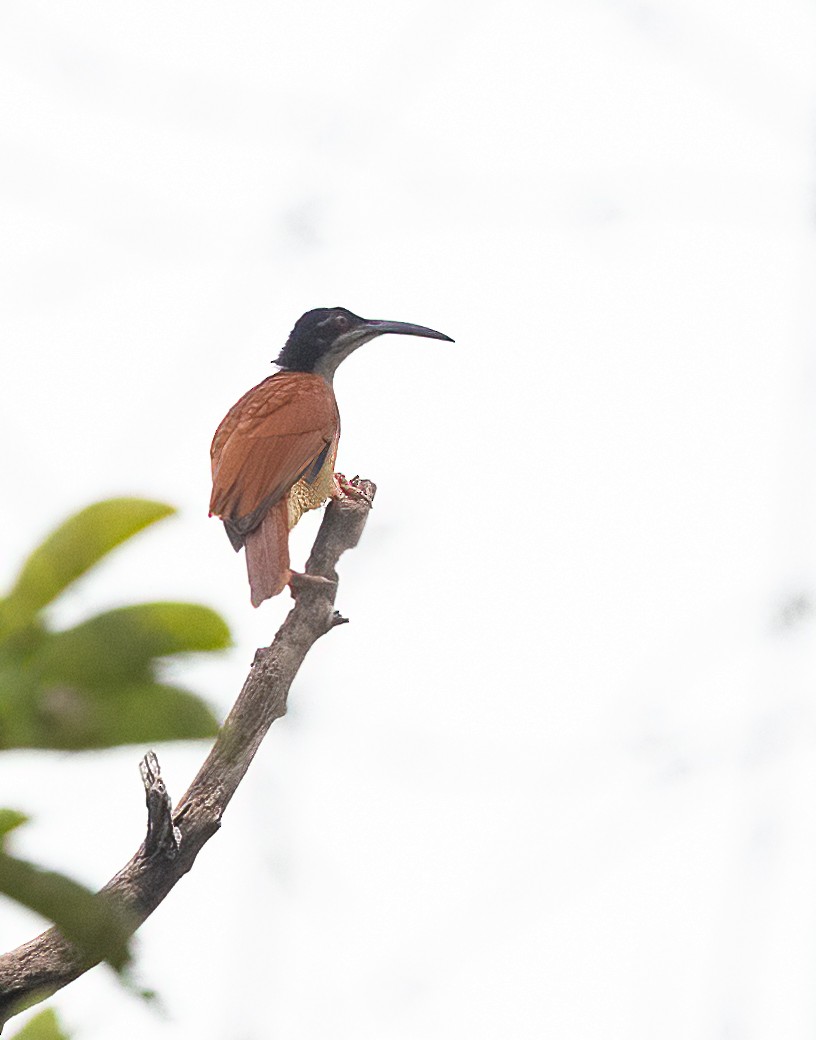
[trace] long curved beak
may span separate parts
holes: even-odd
[[[365,320],[365,327],[370,330],[372,335],[393,334],[410,335],[427,338],[432,338],[450,342],[455,342],[452,338],[442,333],[429,328],[414,324],[396,321],[376,320]]]

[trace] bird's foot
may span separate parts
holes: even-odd
[[[311,589],[317,591],[322,588],[328,591],[328,588],[337,584],[330,579],[319,575],[312,575],[300,572],[290,571],[290,578],[288,584],[292,597],[297,600],[298,595],[305,590]]]
[[[336,472],[333,476],[335,491],[334,497],[346,497],[364,501],[368,504],[370,508],[373,508],[373,498],[360,484],[361,478],[357,475],[349,481],[342,473]]]

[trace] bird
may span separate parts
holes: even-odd
[[[454,342],[449,336],[429,328],[405,322],[365,319],[342,307],[312,309],[299,318],[274,363],[279,370],[248,391],[230,409],[217,428],[211,446],[212,490],[209,513],[221,519],[234,551],[244,548],[253,607],[281,593],[288,584],[295,595],[288,545],[289,532],[306,511],[321,507],[329,498],[355,494],[355,488],[334,471],[340,433],[340,418],[332,380],[339,364],[362,345],[384,334],[408,335]]]

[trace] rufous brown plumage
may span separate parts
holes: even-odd
[[[211,448],[213,486],[209,514],[221,518],[235,551],[244,546],[253,607],[280,593],[290,580],[288,533],[305,511],[321,506],[331,496],[344,493],[342,484],[335,479],[334,468],[340,432],[340,419],[332,384],[334,372],[341,361],[366,341],[386,333],[408,334],[451,341],[449,337],[428,328],[400,322],[372,321],[360,318],[344,308],[320,309],[307,312],[299,319],[277,359],[280,370],[247,392],[228,412],[215,433]]]

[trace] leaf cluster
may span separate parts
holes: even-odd
[[[46,609],[67,588],[117,546],[151,524],[174,512],[165,504],[133,498],[119,498],[93,504],[63,523],[28,557],[8,595],[0,601],[0,748],[50,748],[69,750],[213,736],[218,723],[207,705],[192,692],[161,681],[161,662],[183,653],[219,650],[229,645],[229,631],[220,616],[209,608],[191,603],[155,602],[123,607],[95,615],[71,628],[56,631],[49,625]]]

